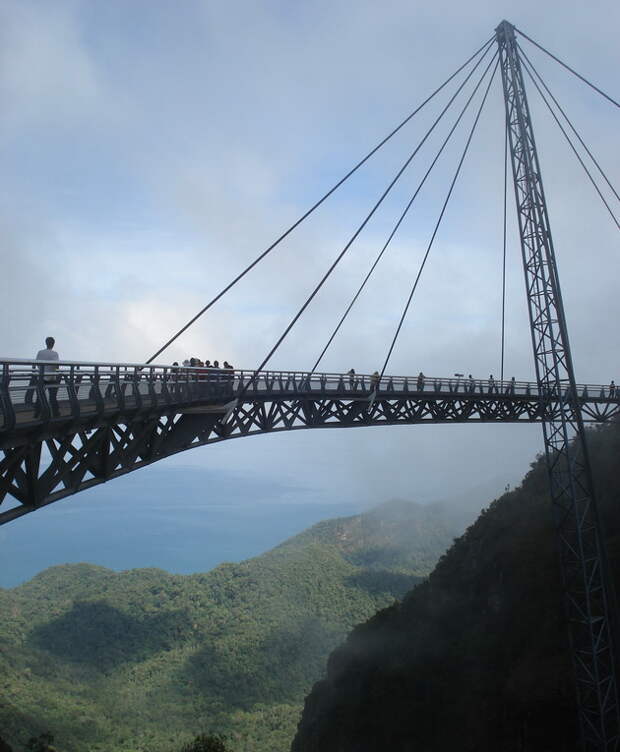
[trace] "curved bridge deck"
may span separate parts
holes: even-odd
[[[14,504],[0,512],[0,524],[68,495],[195,446],[253,434],[295,429],[454,422],[538,422],[555,418],[561,402],[581,411],[585,422],[604,422],[616,417],[620,410],[620,394],[602,385],[579,385],[575,395],[567,389],[560,394],[540,392],[536,383],[509,381],[504,383],[456,378],[383,377],[378,383],[369,375],[234,371],[133,364],[60,363],[58,370],[36,361],[3,361],[0,385],[0,503],[8,496]]]

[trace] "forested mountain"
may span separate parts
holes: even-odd
[[[345,643],[329,656],[327,678],[318,682],[307,699],[300,726],[292,748],[293,752],[409,752],[420,750],[426,752],[572,752],[578,748],[573,680],[545,464],[539,457],[520,486],[493,502],[441,559],[428,579],[414,588],[400,603],[384,609],[352,632]],[[620,426],[615,424],[590,432],[591,454],[616,593],[620,584]]]
[[[355,625],[403,595],[430,570],[457,532],[441,507],[426,507],[404,502],[390,502],[366,514],[322,522],[263,555],[238,564],[224,564],[205,574],[171,575],[158,569],[132,570],[120,573],[87,564],[52,567],[18,588],[0,591],[0,735],[18,752],[22,752],[28,739],[50,731],[59,752],[178,752],[182,744],[202,732],[228,734],[233,752],[277,752],[289,749],[305,695],[323,673],[327,655]]]

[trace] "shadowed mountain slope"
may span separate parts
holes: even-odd
[[[329,656],[327,678],[317,683],[307,699],[299,730],[292,746],[293,752],[368,752],[383,749],[393,752],[448,752],[457,749],[466,752],[576,751],[577,737],[574,690],[545,464],[539,457],[519,488],[494,501],[441,559],[427,581],[418,585],[401,602],[381,611],[351,633],[346,642]],[[591,452],[616,592],[620,577],[620,428],[617,424],[590,432]]]

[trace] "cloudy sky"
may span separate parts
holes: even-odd
[[[485,41],[505,17],[617,98],[619,5],[614,2],[446,2],[343,0],[221,3],[193,0],[77,1],[0,0],[0,225],[2,237],[0,356],[31,357],[51,333],[63,359],[142,362],[269,244]],[[195,450],[167,462],[221,471],[313,489],[321,499],[355,498],[364,505],[397,495],[425,501],[449,497],[490,481],[500,487],[519,478],[541,445],[539,428],[529,426],[440,426],[304,433],[257,438]],[[500,340],[503,164],[503,102],[497,77],[388,371],[394,373],[499,373]],[[165,363],[191,355],[228,360],[248,369],[259,363],[446,102],[454,86],[408,126],[321,209],[158,360]],[[578,379],[603,383],[620,374],[616,344],[620,307],[618,296],[618,232],[534,92],[530,93]],[[379,368],[433,228],[473,117],[469,111],[364,295],[323,360],[324,369],[370,371]],[[310,368],[459,111],[453,108],[272,361],[274,368]],[[528,53],[616,185],[620,182],[617,110],[524,41]],[[507,284],[507,377],[531,378],[533,371],[514,214],[510,203]]]

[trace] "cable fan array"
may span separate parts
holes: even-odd
[[[460,97],[465,99],[428,167],[352,298],[348,303],[309,372],[315,372],[384,256],[446,148],[477,97],[479,101],[468,130],[464,145],[421,262],[413,279],[386,353],[380,374],[384,376],[410,308],[477,128],[499,65],[498,52],[492,53],[495,36],[481,46],[440,85],[378,143],[267,248],[262,252],[151,356],[146,363],[151,363],[264,259],[270,254],[362,167],[451,83],[464,76],[443,108],[379,196],[367,214],[296,312],[255,370],[255,376],[264,369],[380,207],[408,169],[424,145],[449,113]],[[518,45],[522,66],[609,214],[619,230],[620,225],[614,203],[620,202],[619,194],[554,94],[523,49]],[[504,167],[500,373],[503,380],[505,351],[506,273],[508,163],[508,128],[505,122]],[[616,107],[620,107],[618,102],[524,33],[515,28],[518,34]],[[251,388],[252,380],[244,388]]]

